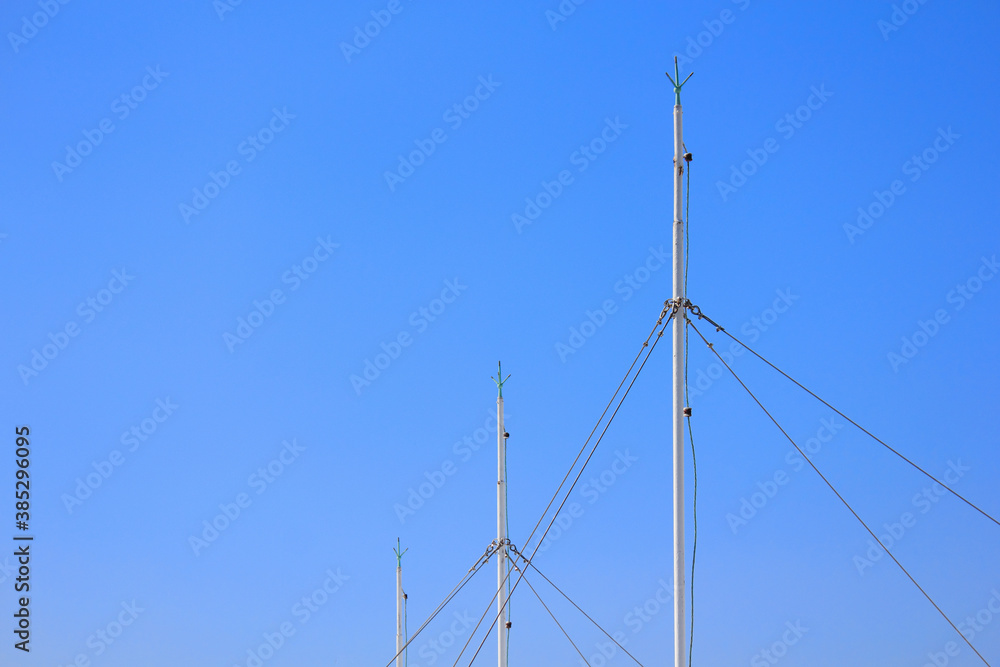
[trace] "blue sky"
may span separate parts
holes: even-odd
[[[0,662],[19,665],[386,665],[394,650],[394,541],[402,539],[410,630],[418,626],[494,537],[496,460],[492,433],[497,359],[512,376],[506,387],[511,538],[521,545],[670,294],[672,92],[663,74],[682,55],[686,145],[692,153],[689,296],[703,311],[895,447],[998,516],[996,427],[1000,234],[996,228],[998,7],[989,2],[691,3],[526,2],[508,6],[408,2],[282,3],[210,1],[146,4],[16,0],[2,7],[0,261],[6,291],[0,383],[7,447],[21,424],[31,429],[31,653],[16,651],[8,628]],[[694,664],[870,665],[981,664],[953,631],[887,558],[868,560],[869,536],[695,339],[690,354],[699,489]],[[535,563],[646,665],[668,664],[672,615],[660,589],[670,576],[669,353],[657,347],[571,498],[578,510]],[[927,480],[745,354],[734,367],[879,534],[898,532],[894,553],[957,622],[970,616],[974,644],[988,660],[1000,661],[999,528],[952,497],[937,497]],[[451,665],[494,590],[492,563],[412,645],[410,665]],[[511,664],[577,665],[581,659],[523,586],[512,601]],[[607,641],[537,579],[532,582],[589,658]],[[0,557],[0,604],[7,619],[16,610],[12,564]],[[423,505],[400,512],[425,482]],[[14,535],[12,488],[2,508]],[[1,476],[14,487],[14,465],[9,455]],[[492,661],[492,637],[476,664]]]

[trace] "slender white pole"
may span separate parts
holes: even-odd
[[[672,423],[673,459],[673,534],[674,618],[674,667],[683,667],[685,663],[685,628],[686,618],[685,595],[684,468],[684,393],[683,389],[684,365],[685,308],[681,306],[677,311],[672,322],[673,354],[673,419]],[[673,113],[674,129],[674,213],[673,236],[673,293],[676,304],[685,304],[684,267],[684,226],[682,200],[682,178],[684,167],[684,151],[682,133],[682,109],[677,86],[677,95]]]
[[[499,393],[497,401],[497,421],[498,469],[497,500],[497,533],[500,546],[497,555],[497,578],[498,588],[502,589],[497,598],[499,615],[498,628],[498,667],[507,667],[507,629],[506,588],[505,581],[507,574],[506,487],[505,471],[506,447],[503,413],[502,380],[498,383]]]
[[[401,561],[398,562],[396,573],[397,595],[397,614],[396,647],[397,654],[396,663],[396,667],[404,667],[403,646],[404,648],[403,617],[404,595],[402,585],[402,576]]]

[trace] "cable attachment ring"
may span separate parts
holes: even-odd
[[[717,332],[722,332],[726,330],[723,327],[702,312],[699,306],[693,304],[689,300],[685,299],[687,309],[696,317],[700,320],[705,320],[715,327]]]

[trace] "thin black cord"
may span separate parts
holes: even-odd
[[[988,667],[991,667],[986,660],[951,620],[946,614],[898,560],[837,490],[799,446],[788,434],[754,394],[739,377],[701,333],[692,322],[691,326],[745,390],[806,461],[868,532],[884,550],[916,587],[927,599],[963,640]]]
[[[690,629],[688,655],[688,667],[692,666],[694,627],[695,618],[694,613],[695,567],[696,561],[698,532],[697,527],[697,470],[695,448],[691,420],[691,416],[687,415],[687,423],[691,448],[694,484],[693,493],[693,541],[690,588]],[[686,159],[687,167],[687,191],[685,199],[685,245],[684,294],[686,299],[688,293],[688,286],[690,251],[690,201],[691,161]],[[689,367],[688,358],[688,336],[685,336],[685,348],[684,352],[685,368],[684,380],[685,402],[686,406],[690,406],[688,383],[688,371]],[[689,322],[685,310],[685,323]],[[687,155],[686,144],[683,149]]]
[[[571,493],[607,431],[621,406],[631,389],[656,345],[661,338],[666,327],[676,314],[677,310],[676,306],[671,309],[669,317],[664,322],[663,315],[666,311],[661,311],[660,319],[657,322],[658,326],[662,321],[662,326],[653,343],[624,393],[615,409],[597,440],[562,502],[557,509],[541,537],[538,544],[534,547],[532,554],[528,561],[532,559],[554,523],[555,519],[565,504],[568,500]],[[499,613],[495,617],[482,641],[473,655],[470,666],[478,655],[485,643],[486,639],[499,618]],[[510,596],[518,585],[523,577],[523,571],[511,588],[511,591],[504,603],[504,607],[509,600]],[[503,582],[494,595],[493,600],[503,589]],[[469,642],[473,636],[470,633],[470,637],[465,646],[468,646]],[[464,647],[459,655],[459,660],[464,652]],[[458,665],[458,658],[453,666]],[[644,348],[647,344],[648,343],[644,343]]]
[[[720,331],[743,347],[756,357],[796,385],[880,444],[888,450],[936,483],[940,485],[945,489],[990,520],[1000,526],[1000,522],[995,518],[960,494],[917,464],[876,436],[812,391],[796,380],[751,348],[745,343],[731,334],[727,330],[711,320],[710,318],[704,317]]]
[[[504,506],[505,530],[508,541],[510,536],[509,525],[509,513],[507,503],[507,495],[509,480],[507,473],[507,451],[505,445],[504,452],[504,478],[505,482],[504,491]],[[508,581],[508,597],[509,595],[509,587],[510,573],[512,565],[508,553],[508,565],[505,579]],[[507,617],[510,623],[512,604],[508,604],[507,609]],[[509,659],[509,644],[510,634],[508,631],[506,639],[508,657]]]
[[[698,535],[697,508],[697,491],[698,485],[696,457],[691,416],[689,413],[686,418],[691,446],[694,485],[693,483],[693,543],[691,569],[690,594],[690,613],[691,617],[688,656],[688,667],[692,666],[693,641],[694,633],[694,606],[695,572]],[[685,375],[684,379],[685,397],[685,403],[690,406],[688,386],[688,351],[689,337],[685,335]],[[686,323],[690,324],[689,320],[685,317]]]

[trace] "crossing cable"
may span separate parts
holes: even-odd
[[[676,311],[676,307],[670,301],[666,301],[655,323],[625,375],[601,415],[570,467],[530,534],[527,540],[522,543],[522,548],[526,548],[535,534],[562,488],[572,472],[604,418],[624,384],[631,374],[643,351],[647,347],[657,328],[663,323],[663,319],[669,309],[670,315],[667,320],[668,324]]]
[[[531,541],[553,504],[558,497],[563,487],[582,456],[591,440],[613,404],[616,398],[638,362],[642,354],[643,350],[649,347],[649,343],[658,328],[662,325],[657,341],[661,335],[662,337],[663,331],[674,315],[677,309],[672,300],[664,301],[664,305],[655,323],[630,366],[622,380],[615,391],[591,432],[588,436],[563,479],[560,483],[539,519],[532,530],[528,538],[522,545],[523,548]],[[453,666],[457,666],[459,661],[472,640],[489,611],[494,601],[507,584],[510,578],[510,572],[509,570],[497,591],[491,599],[476,625],[473,629],[468,638]],[[505,606],[509,605],[509,601],[513,591],[513,587],[506,591]],[[539,540],[539,543],[532,552],[533,557],[543,540]],[[664,324],[664,317],[667,313],[669,309],[670,315]],[[595,451],[597,445],[603,437],[603,432],[594,447]],[[547,533],[552,524],[550,523],[545,532]],[[494,619],[493,624],[495,624],[500,614]],[[482,648],[482,643],[477,651]],[[569,492],[567,492],[567,500],[569,496]],[[655,348],[656,341],[653,343]],[[486,641],[484,636],[483,643]],[[617,413],[617,407],[614,412]],[[586,461],[583,466],[586,467]],[[646,354],[648,359],[649,353]],[[609,419],[608,425],[611,424]],[[559,506],[561,511],[562,505]],[[630,383],[629,389],[632,387]],[[613,413],[612,419],[615,417]],[[591,456],[594,454],[592,450]],[[578,474],[577,480],[580,478]],[[587,460],[589,463],[590,457]],[[574,480],[574,487],[576,483]],[[651,352],[652,348],[648,351]],[[558,514],[559,510],[555,513]]]
[[[999,526],[1000,522],[995,518],[910,459],[876,436],[835,407],[762,356],[741,340],[732,335],[729,331],[698,311],[699,318],[706,320],[731,339],[739,344],[753,355],[850,423],[908,464],[945,489],[972,508]]]
[[[645,667],[608,632],[589,615],[561,589],[520,552],[514,550],[515,554],[519,557],[548,583],[596,627],[637,664],[641,667]],[[526,578],[525,582],[530,584]]]
[[[506,602],[509,604],[509,599],[513,589],[508,584],[512,570],[509,566],[508,569],[499,587],[487,604],[483,612],[477,621],[452,666],[456,667],[462,656],[474,637],[501,591],[507,590]],[[491,625],[486,634],[483,640],[483,644],[478,645],[480,650],[494,627]],[[516,547],[508,540],[508,548],[516,551]],[[499,612],[498,615],[494,620],[494,625],[499,617]],[[475,656],[472,657],[474,662]]]
[[[489,612],[494,601],[502,590],[504,590],[510,577],[511,569],[508,569],[502,582],[497,590],[492,597],[470,633],[469,636],[458,655],[452,667],[456,667],[462,656],[476,634],[480,626]],[[493,626],[491,625],[483,640],[484,644]],[[510,594],[508,591],[508,600]],[[483,647],[481,643],[480,648]],[[496,620],[495,618],[494,625]]]
[[[590,664],[582,652],[556,618],[553,613],[545,603],[527,578],[523,578],[529,588],[542,605],[570,643],[587,666],[590,667]],[[525,574],[514,564],[513,568],[523,575]]]
[[[610,408],[625,382],[628,378],[642,353],[642,350],[649,346],[649,341],[653,336],[658,326],[662,325],[660,332],[639,368],[625,392],[604,429],[598,439],[571,487],[557,510],[538,543],[532,551],[532,558],[544,540],[556,517],[562,508],[579,479],[586,466],[614,418],[624,399],[659,339],[662,335],[667,325],[676,313],[677,307],[673,304],[672,300],[668,300],[661,311],[656,323],[643,343],[641,348],[602,414],[597,423],[570,467],[549,503],[533,529],[526,542],[530,542],[535,533],[565,484],[594,434]],[[482,622],[488,613],[493,602],[504,588],[510,576],[509,572],[488,604],[452,666],[456,666],[467,648]],[[499,618],[499,612],[482,641],[478,647],[473,657],[473,661],[485,642],[487,637]],[[520,577],[510,589],[504,602],[504,607],[508,604],[514,589],[520,581]],[[664,316],[669,308],[671,313],[664,323]]]
[[[691,321],[691,326],[703,341],[781,432],[833,492],[910,580],[978,657],[989,667],[990,665],[941,608],[920,585],[846,500],[784,429],[764,406],[756,396],[715,349],[713,344],[706,339]]]
[[[408,639],[400,651],[395,654],[385,667],[390,667],[392,664],[403,652],[408,650],[408,647],[424,629],[462,589],[489,559],[494,552],[499,548],[494,541],[487,549],[484,553],[466,573],[460,581],[416,631],[413,636]]]
[[[557,517],[567,501],[585,469],[611,424],[621,406],[631,389],[656,345],[663,335],[665,329],[677,312],[679,305],[675,303],[673,299],[665,302],[664,308],[661,312],[656,324],[644,343],[643,348],[647,347],[649,339],[653,337],[653,333],[656,332],[656,327],[662,325],[646,355],[629,384],[611,415],[608,421],[583,464],[581,468],[558,508],[557,508],[544,532],[535,546],[532,551],[531,557],[527,559],[530,562],[534,557],[555,521]],[[500,616],[500,611],[494,618],[482,641],[479,645],[470,662],[470,666],[484,645],[492,629],[496,624]],[[523,571],[511,588],[500,610],[506,607],[511,596],[523,577]],[[459,660],[470,642],[475,631],[474,629],[455,662],[453,667],[457,666]],[[507,581],[506,576],[491,600],[496,599]],[[571,467],[559,488],[561,488],[572,471],[573,467]],[[586,443],[578,456],[573,465],[575,467],[576,462],[586,448]],[[539,524],[544,518],[545,512],[532,532],[532,537]],[[616,395],[629,375],[626,375],[615,394]],[[669,307],[670,313],[664,322],[663,317]],[[592,432],[591,437],[600,424],[600,420]],[[630,366],[629,373],[636,363],[634,360],[631,368]],[[484,618],[489,609],[489,605],[483,615]],[[550,506],[555,499],[555,495],[548,505]],[[637,355],[636,362],[641,354],[642,350],[640,350],[640,354]],[[590,437],[587,438],[589,443]],[[605,413],[608,411],[606,407]]]

